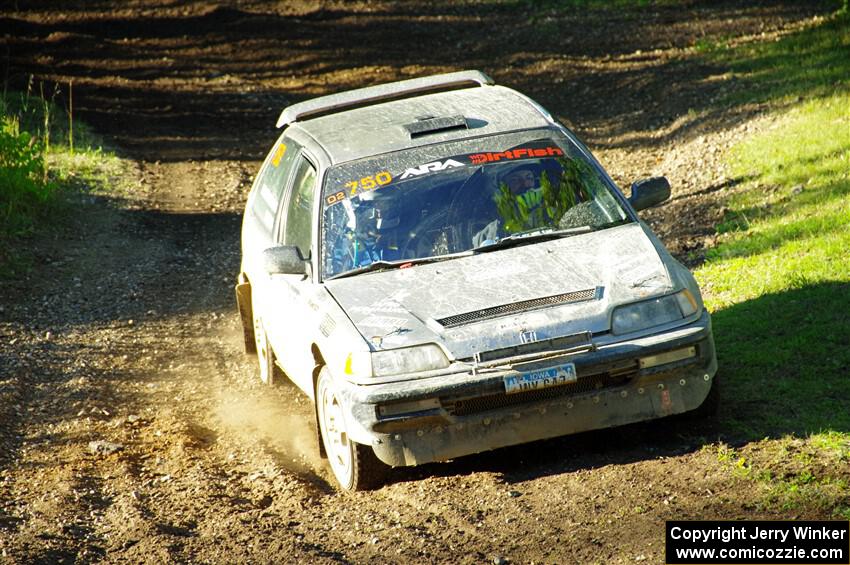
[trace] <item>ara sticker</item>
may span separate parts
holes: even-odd
[[[274,155],[271,161],[274,167],[278,167],[286,151],[287,147],[284,143],[280,143],[276,150]]]
[[[468,156],[474,166],[489,162],[497,162],[503,160],[512,160],[528,158],[538,158],[556,156],[564,156],[563,150],[557,147],[549,147],[541,148],[519,148],[502,152],[491,152],[472,154]]]
[[[465,165],[453,159],[447,159],[444,161],[436,161],[424,164],[419,166],[406,169],[400,177],[402,179],[406,179],[412,176],[417,176],[433,172],[442,171],[451,168],[463,167]]]

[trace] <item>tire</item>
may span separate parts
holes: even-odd
[[[279,383],[282,372],[277,366],[275,361],[275,357],[260,319],[255,308],[253,308],[253,328],[260,379],[264,384],[271,386]]]
[[[351,441],[348,436],[341,404],[337,398],[332,378],[327,368],[323,367],[320,372],[316,390],[316,409],[322,441],[332,471],[341,489],[355,491],[372,489],[381,485],[388,469],[387,465],[377,459],[371,447]]]

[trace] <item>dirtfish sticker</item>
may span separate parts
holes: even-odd
[[[558,156],[564,156],[563,150],[557,147],[550,147],[541,148],[519,148],[502,152],[490,152],[473,154],[469,156],[472,164],[477,165],[489,162],[497,162],[503,160],[512,160],[530,158],[538,158]]]

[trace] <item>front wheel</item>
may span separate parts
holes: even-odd
[[[322,440],[331,468],[340,486],[345,490],[367,490],[380,486],[388,467],[377,458],[371,447],[351,441],[348,435],[342,406],[335,392],[332,379],[326,367],[323,367],[320,372],[316,393],[316,408]]]

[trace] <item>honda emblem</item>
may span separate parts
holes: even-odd
[[[520,340],[522,344],[526,344],[531,343],[537,340],[536,332],[533,330],[529,330],[525,331],[520,331]]]

